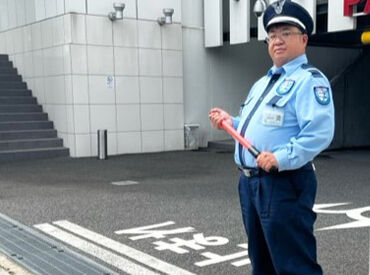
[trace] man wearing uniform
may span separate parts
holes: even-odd
[[[217,108],[212,109],[209,114],[212,124],[220,129],[223,120],[253,143],[256,148],[262,151],[257,160],[237,142],[235,148],[235,161],[241,171],[239,186],[239,194],[244,225],[248,236],[248,248],[254,274],[296,274],[309,275],[322,274],[322,269],[317,262],[316,251],[316,241],[312,231],[316,216],[312,210],[316,194],[317,183],[312,162],[313,158],[330,145],[334,132],[334,109],[330,85],[326,77],[318,70],[308,63],[305,51],[309,36],[313,30],[313,21],[307,10],[295,3],[287,0],[275,2],[268,6],[264,14],[263,23],[268,35],[267,41],[269,53],[274,65],[251,89],[245,102],[242,106],[239,117],[232,117],[224,110]],[[277,168],[277,172],[269,172],[272,167]]]

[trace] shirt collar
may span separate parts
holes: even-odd
[[[288,75],[290,75],[292,73],[299,67],[303,64],[307,63],[308,61],[306,55],[307,54],[303,54],[299,56],[280,67],[279,68],[274,65],[268,72],[267,75],[270,76],[274,74],[281,74],[284,72]]]

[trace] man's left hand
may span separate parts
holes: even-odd
[[[276,158],[273,153],[269,152],[261,152],[257,159],[257,162],[258,166],[267,172],[269,172],[272,166],[278,168],[278,162]]]

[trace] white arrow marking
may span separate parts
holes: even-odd
[[[366,207],[352,209],[344,210],[328,210],[325,208],[329,208],[333,207],[347,205],[351,203],[344,203],[323,204],[319,204],[315,205],[313,210],[317,213],[324,214],[344,214],[355,221],[338,225],[317,229],[316,231],[332,230],[337,229],[346,229],[355,228],[370,227],[370,218],[363,216],[362,214],[368,211],[370,211],[370,206]]]
[[[323,210],[323,209],[335,207],[339,206],[348,205],[352,203],[345,202],[344,203],[340,203],[322,204],[315,204],[313,208],[313,211],[317,212],[315,213],[330,214],[346,214],[346,211],[348,210]]]

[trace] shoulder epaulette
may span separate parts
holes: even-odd
[[[307,64],[303,64],[300,66],[304,69],[308,69],[313,68],[315,67],[309,63],[305,63]]]
[[[313,77],[318,78],[323,78],[323,76],[320,71],[319,71],[312,65],[308,63],[307,64],[303,64],[301,67],[306,70],[307,70],[311,73]]]
[[[322,74],[317,70],[313,69],[308,71],[311,73],[313,77],[318,78],[323,78]]]

